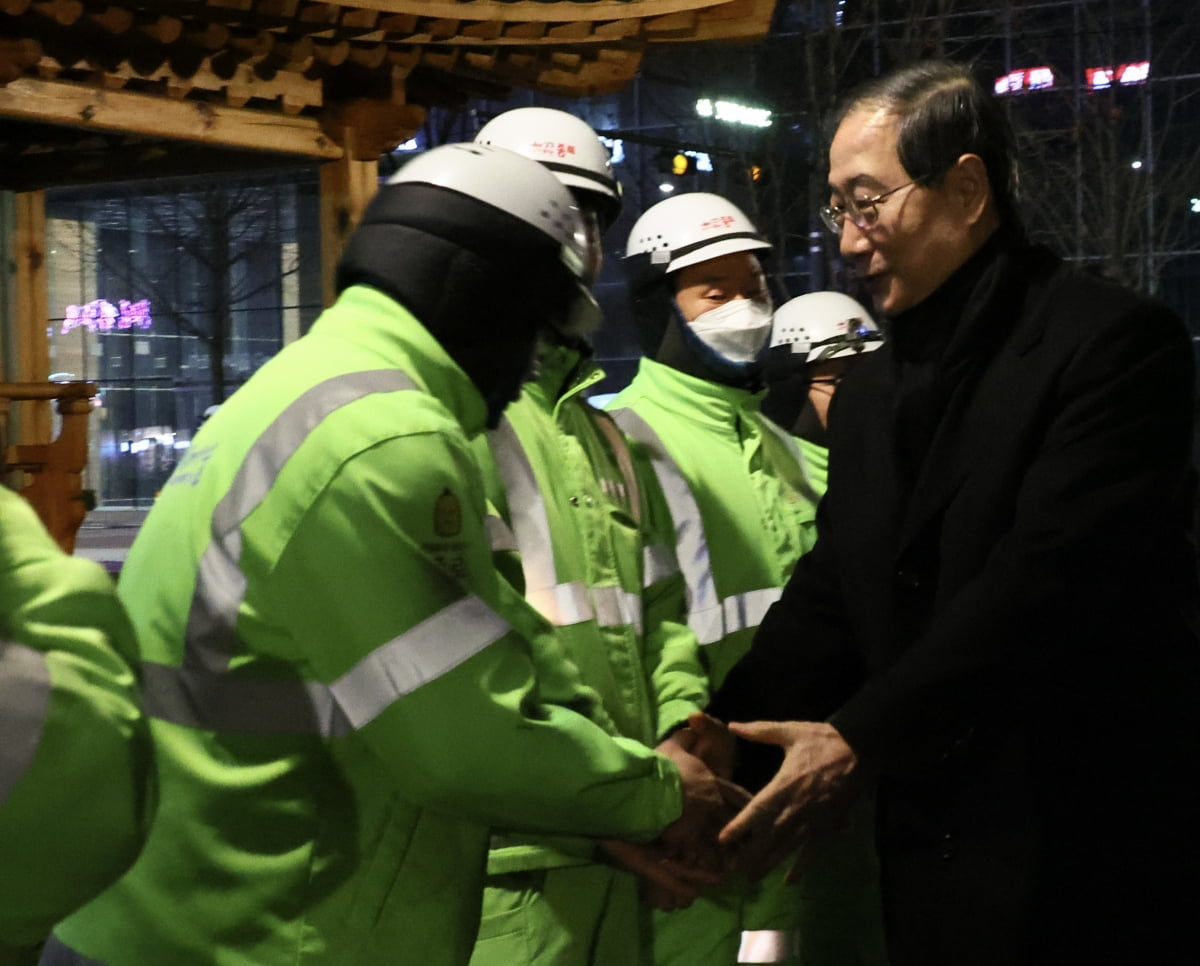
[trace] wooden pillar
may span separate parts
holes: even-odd
[[[9,343],[13,358],[6,361],[6,376],[16,382],[45,382],[50,372],[48,327],[49,322],[44,191],[16,193],[13,197],[13,220],[10,252],[13,268]],[[52,421],[51,406],[49,400],[39,400],[24,407],[18,419],[15,433],[9,437],[9,443],[36,443],[50,441]]]
[[[368,203],[377,190],[378,160],[354,160],[352,151],[348,150],[343,158],[323,164],[320,170],[321,251],[324,305],[328,306],[334,301],[336,293],[334,287],[336,265],[346,241],[359,221]]]

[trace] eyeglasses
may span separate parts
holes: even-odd
[[[904,189],[921,183],[926,178],[919,178],[867,199],[856,200],[852,197],[846,199],[842,205],[832,206],[824,206],[819,209],[819,214],[826,227],[835,235],[840,236],[845,218],[849,216],[851,222],[860,230],[873,226],[878,220],[878,205],[894,194]]]

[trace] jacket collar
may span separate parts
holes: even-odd
[[[401,305],[388,296],[369,286],[352,286],[342,292],[337,301],[338,313],[325,313],[313,329],[326,332],[336,331],[338,336],[380,356],[380,368],[397,368],[407,373],[420,387],[440,401],[460,423],[469,437],[484,430],[486,419],[486,406],[482,396],[468,377],[427,329]]]
[[[562,403],[584,391],[604,377],[604,372],[594,364],[592,351],[543,341],[538,351],[536,376],[524,387],[524,393],[536,401],[544,411],[556,413]]]
[[[696,422],[727,429],[738,415],[747,412],[757,412],[762,393],[724,385],[690,375],[646,357],[640,361],[636,382],[662,406]]]

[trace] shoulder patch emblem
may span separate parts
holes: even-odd
[[[436,536],[443,537],[454,537],[460,535],[462,528],[462,511],[460,501],[447,487],[435,502],[433,514],[433,529]]]

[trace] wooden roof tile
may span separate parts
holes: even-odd
[[[344,152],[362,159],[411,135],[428,106],[521,86],[575,97],[616,90],[633,78],[646,48],[658,43],[754,39],[766,33],[776,0],[273,0],[107,0],[0,0],[0,117],[123,131],[145,137],[176,138],[324,158]],[[368,131],[346,140],[350,124]]]

